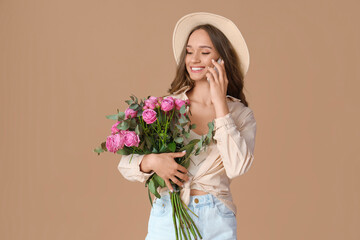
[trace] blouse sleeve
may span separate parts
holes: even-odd
[[[231,179],[243,174],[247,172],[251,165],[254,159],[254,152],[256,129],[256,123],[253,112],[251,109],[242,120],[233,119],[232,113],[229,113],[225,116],[214,119],[214,128],[215,132],[213,137],[217,142],[217,147],[222,158],[223,163],[227,176]]]
[[[118,165],[118,169],[125,179],[126,179],[133,182],[137,181],[141,182],[145,182],[151,175],[155,173],[156,172],[152,171],[149,173],[142,172],[140,169],[140,165],[145,155],[135,154],[131,154],[129,155],[122,155],[120,161]],[[133,156],[130,163],[129,162],[130,159],[132,155],[134,155]]]

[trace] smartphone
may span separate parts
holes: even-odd
[[[219,63],[220,65],[222,60],[220,56],[219,59],[217,61],[218,65]],[[215,66],[214,68],[218,74],[219,74],[218,70]]]
[[[220,56],[219,59],[217,61],[218,64],[220,64],[222,60]],[[217,74],[219,74],[218,69],[214,66],[215,71],[216,69]],[[207,80],[210,84],[210,80],[208,79]]]

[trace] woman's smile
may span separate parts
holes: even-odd
[[[191,71],[191,72],[196,73],[198,73],[202,72],[205,68],[206,67],[190,67]]]

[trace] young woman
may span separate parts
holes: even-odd
[[[175,231],[172,218],[172,210],[168,191],[173,191],[170,180],[181,187],[181,198],[198,217],[190,214],[204,239],[218,240],[236,239],[237,228],[236,209],[230,190],[230,183],[232,179],[247,172],[253,162],[256,130],[256,123],[253,112],[249,107],[243,92],[244,80],[249,64],[249,56],[246,44],[239,30],[233,22],[221,16],[203,12],[189,14],[181,18],[176,25],[173,36],[173,48],[177,66],[176,75],[168,91],[170,96],[190,101],[190,121],[196,124],[196,128],[190,131],[189,141],[194,138],[200,138],[208,133],[208,122],[214,121],[214,133],[213,140],[209,146],[197,156],[191,157],[190,167],[187,169],[176,163],[174,158],[181,157],[186,153],[170,153],[139,155],[134,154],[132,161],[129,165],[129,156],[122,156],[118,168],[122,175],[128,180],[144,182],[155,172],[165,180],[167,187],[160,189],[161,198],[155,198],[148,225],[148,231],[147,240],[166,240],[175,239]]]

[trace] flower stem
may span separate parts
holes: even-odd
[[[179,210],[179,214],[181,217],[184,223],[186,223],[186,228],[189,238],[191,235],[189,229],[190,228],[191,230],[191,222],[187,219],[185,214],[184,213],[184,209],[180,201],[178,200],[180,200],[180,196],[179,195],[176,199],[178,208]],[[194,236],[196,237],[196,235],[194,232]]]
[[[196,226],[196,225],[190,216],[187,212],[186,210],[185,213],[188,217],[193,225],[198,235],[199,235],[200,239],[202,239],[202,237],[197,227]],[[186,205],[187,204],[184,204],[187,208],[188,209],[195,215],[198,216],[190,210]]]
[[[174,198],[174,193],[170,193],[171,202],[173,213],[172,212],[173,217],[173,221],[175,230],[176,240],[178,240],[178,232],[176,218],[175,213]]]
[[[179,207],[176,200],[178,196],[178,194],[179,193],[175,192],[174,199],[174,203],[176,215],[178,219],[180,224],[179,223],[180,237],[182,232],[183,233],[185,240],[187,240],[187,238],[183,228],[183,222],[180,220],[182,220],[180,214]]]

